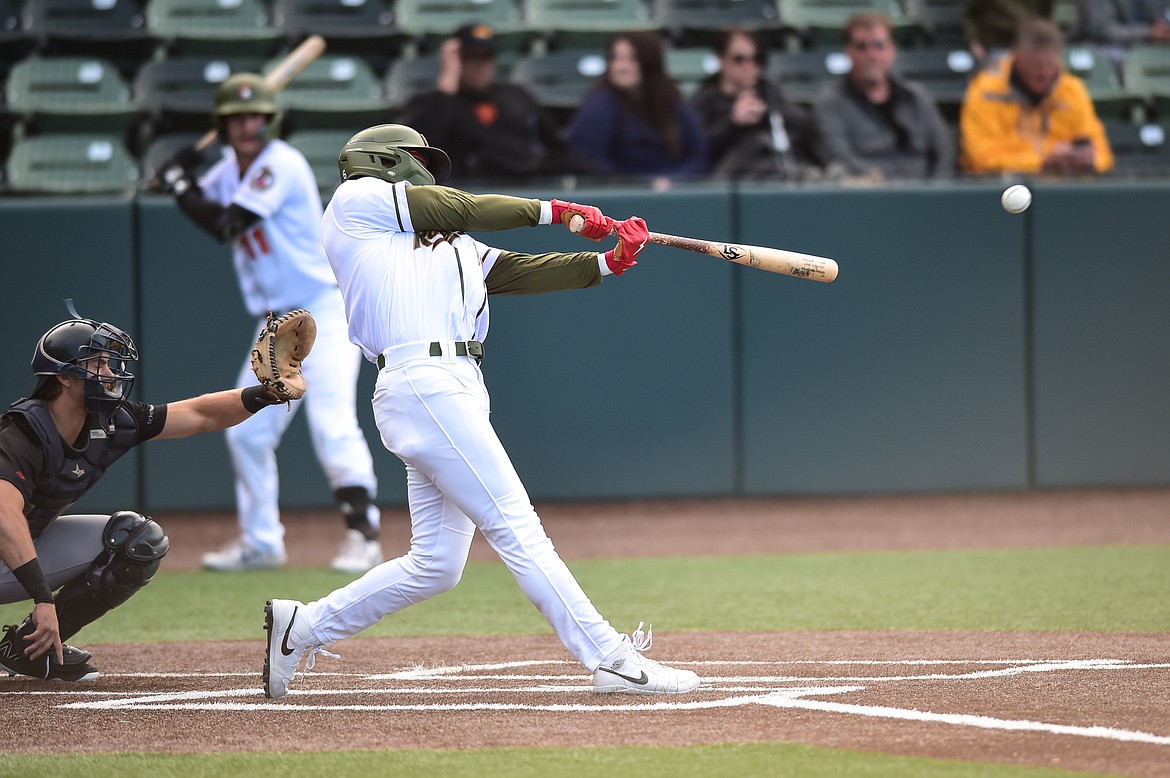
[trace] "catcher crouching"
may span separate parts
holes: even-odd
[[[69,514],[69,508],[91,489],[114,463],[137,445],[153,439],[179,438],[230,428],[266,407],[301,398],[307,390],[298,366],[313,346],[316,325],[308,311],[299,310],[270,321],[257,343],[259,384],[247,388],[226,390],[165,404],[148,404],[128,399],[135,379],[130,369],[139,356],[130,336],[112,324],[82,317],[68,301],[71,318],[51,327],[37,342],[31,363],[36,382],[31,397],[14,402],[0,418],[0,605],[32,599],[32,611],[21,624],[6,626],[0,642],[0,670],[45,680],[90,681],[100,676],[89,652],[65,643],[84,627],[126,601],[154,578],[170,546],[165,530],[149,516],[129,509],[109,515]]]

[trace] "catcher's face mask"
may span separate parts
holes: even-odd
[[[34,373],[38,376],[38,384],[55,375],[70,376],[84,381],[86,409],[101,416],[110,413],[129,396],[135,377],[130,371],[131,363],[139,358],[131,337],[113,325],[88,319],[76,318],[56,325],[42,336],[34,353],[33,364]]]

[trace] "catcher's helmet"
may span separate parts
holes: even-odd
[[[108,413],[129,396],[135,377],[128,369],[129,363],[139,358],[131,337],[115,326],[88,319],[75,318],[60,323],[49,329],[38,341],[32,359],[32,369],[37,378],[37,389],[56,375],[72,376],[85,381],[86,406],[90,411],[101,414]]]
[[[409,126],[397,124],[384,124],[367,128],[353,136],[344,146],[339,156],[338,163],[342,181],[365,176],[372,176],[388,182],[408,181],[417,185],[429,185],[445,181],[451,173],[451,161],[443,150],[430,146],[423,135]],[[419,161],[411,152],[421,155],[426,163]]]
[[[224,80],[216,90],[213,119],[220,141],[226,143],[226,137],[223,118],[228,116],[253,113],[270,117],[267,126],[265,136],[270,140],[278,135],[280,117],[274,93],[266,86],[262,77],[254,73],[237,73]]]

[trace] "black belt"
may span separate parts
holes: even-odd
[[[466,341],[467,342],[459,341],[454,342],[454,348],[455,356],[459,356],[463,357],[470,356],[478,360],[482,359],[484,354],[484,350],[482,342],[476,340]],[[434,357],[439,357],[443,356],[442,345],[439,341],[429,343],[429,356]],[[376,361],[379,370],[385,367],[385,355],[380,353]]]

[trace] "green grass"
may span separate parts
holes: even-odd
[[[93,778],[124,778],[129,775],[148,775],[152,778],[196,778],[200,776],[236,776],[287,778],[292,775],[353,776],[445,776],[529,778],[595,778],[605,776],[715,778],[719,776],[770,776],[777,778],[1054,778],[1101,775],[1045,768],[996,765],[888,755],[776,743],[679,748],[511,749],[452,751],[361,751],[295,754],[127,755],[59,757],[13,757],[0,755],[0,775],[41,776],[84,775]]]
[[[971,551],[860,553],[576,561],[570,566],[601,612],[623,631],[646,619],[665,631],[735,631],[827,629],[897,629],[1111,631],[1170,632],[1170,609],[1165,608],[1165,593],[1170,590],[1170,546],[1121,546],[1109,547]],[[310,600],[348,582],[348,577],[317,568],[231,574],[165,571],[125,605],[82,631],[78,642],[85,644],[259,638],[264,600],[277,596]],[[531,634],[551,631],[500,563],[471,564],[455,591],[415,606],[381,622],[362,635]],[[0,607],[0,623],[18,622],[29,611],[26,603]]]

